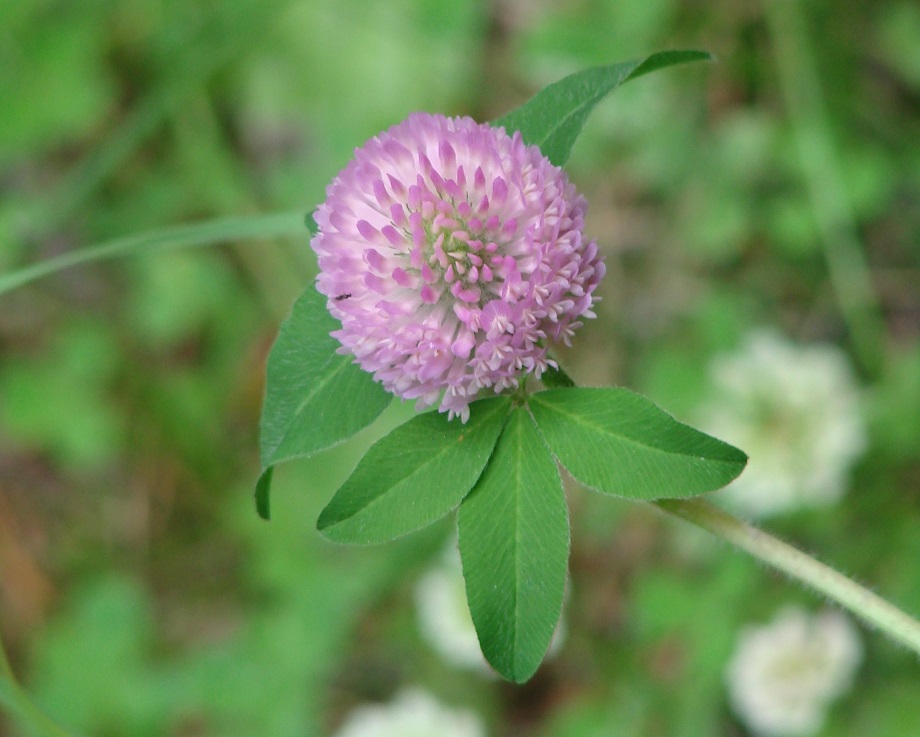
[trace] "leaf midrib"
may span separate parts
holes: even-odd
[[[521,609],[518,605],[520,588],[520,582],[522,578],[521,549],[521,518],[523,479],[523,438],[519,418],[514,439],[514,454],[512,467],[515,511],[514,520],[515,529],[514,538],[515,547],[514,554],[515,585],[513,595],[515,629],[511,657],[510,672],[516,676],[517,655],[519,651],[520,633],[522,629],[521,622],[522,617]]]
[[[274,455],[287,439],[296,421],[301,415],[311,400],[327,385],[351,364],[346,357],[335,354],[333,358],[323,364],[322,369],[324,369],[337,358],[341,359],[339,366],[330,372],[324,374],[321,380],[312,383],[312,389],[305,396],[298,407],[290,416],[278,442],[273,445],[267,456],[267,461],[263,463],[263,469],[269,465],[277,463],[279,459]]]
[[[641,62],[635,62],[635,66],[626,74],[615,82],[606,87],[603,91],[593,96],[571,110],[551,131],[538,145],[541,148],[552,138],[571,120],[586,109],[596,106],[599,102],[617,87],[624,83],[630,74],[636,70],[645,60]],[[614,68],[621,65],[615,64],[603,68],[607,69]]]
[[[442,458],[450,449],[450,445],[445,445],[427,460],[404,476],[398,476],[379,494],[373,497],[364,505],[355,509],[352,513],[342,517],[338,517],[335,522],[321,529],[329,529],[350,520],[373,509],[379,503],[397,489],[402,487]]]
[[[426,469],[439,460],[447,453],[454,449],[454,444],[449,442],[445,444],[432,455],[428,456],[428,460],[417,466],[409,473],[404,476],[397,476],[394,482],[380,493],[369,500],[367,504],[358,508],[347,516],[338,518],[332,523],[320,529],[330,529],[338,525],[353,519],[376,506],[381,500],[387,497],[398,487],[402,487],[413,478],[421,474]],[[494,413],[502,409],[499,405],[495,410],[482,418],[481,423],[472,432],[480,432]]]
[[[625,75],[598,94],[594,95],[575,107],[555,125],[550,130],[540,141],[524,141],[529,145],[536,145],[541,148],[575,117],[587,108],[595,106],[614,89],[622,84],[648,57],[641,61],[610,65],[600,68],[605,69],[611,69],[631,63],[635,65]],[[508,116],[495,120],[495,125],[506,125],[503,120]]]
[[[582,415],[565,411],[561,406],[540,400],[540,405],[544,408],[553,411],[586,428],[590,431],[598,430],[605,435],[631,445],[667,456],[679,456],[727,465],[738,465],[741,461],[734,461],[675,450],[667,450],[617,433],[604,426],[591,423]]]

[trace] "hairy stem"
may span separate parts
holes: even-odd
[[[842,574],[782,541],[700,499],[654,501],[661,510],[692,523],[725,540],[836,602],[881,631],[898,643],[920,655],[920,622],[877,595]]]

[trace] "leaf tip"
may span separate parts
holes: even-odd
[[[322,534],[326,537],[328,537],[326,532],[332,523],[326,514],[326,508],[320,514],[316,522],[316,529]]]
[[[523,663],[515,661],[509,662],[502,660],[498,662],[492,662],[484,652],[486,659],[489,664],[501,678],[517,685],[522,685],[528,682],[534,675],[542,663],[542,658],[536,662]]]
[[[567,373],[559,366],[555,367],[549,367],[543,374],[541,378],[544,385],[548,388],[575,388],[575,383]]]
[[[314,235],[318,233],[318,225],[315,219],[315,210],[308,212],[305,216],[305,225],[309,232]]]
[[[316,529],[325,539],[331,542],[340,543],[357,542],[357,540],[352,540],[347,534],[343,535],[341,525],[342,519],[330,510],[331,505],[327,505],[321,512],[316,522]]]
[[[731,457],[729,460],[739,466],[739,473],[747,464],[749,460],[748,454],[739,448],[731,444],[721,440],[725,445]]]
[[[699,50],[671,50],[655,53],[643,59],[623,81],[624,82],[640,77],[655,71],[676,65],[701,61],[712,62],[716,60],[710,52]]]
[[[518,685],[522,685],[528,682],[532,678],[536,671],[536,667],[522,672],[514,671],[509,674],[508,680]]]
[[[255,498],[256,510],[260,518],[267,521],[271,520],[270,507],[270,489],[274,466],[268,466],[261,474],[256,484],[255,493]]]

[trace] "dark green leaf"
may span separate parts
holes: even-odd
[[[575,382],[571,378],[561,367],[555,368],[549,367],[543,374],[541,378],[542,383],[548,388],[570,388],[575,386]]]
[[[636,499],[656,499],[686,497],[721,488],[739,475],[748,459],[742,451],[677,421],[645,397],[621,388],[580,389],[552,389],[533,395],[529,401],[533,415],[545,440],[563,466],[581,483],[603,492]]]
[[[527,144],[537,145],[548,159],[557,166],[563,166],[592,109],[608,94],[626,81],[672,65],[703,60],[712,60],[712,56],[706,52],[686,50],[661,52],[642,59],[611,65],[590,68],[573,74],[543,89],[521,106],[495,121],[494,125],[504,127],[509,133],[518,130]]]
[[[261,422],[261,461],[263,472],[257,487],[257,504],[261,515],[267,518],[270,476],[266,471],[278,462],[315,453],[347,439],[372,422],[393,398],[348,356],[336,354],[338,342],[328,334],[340,325],[326,310],[325,299],[311,284],[297,301],[281,329],[268,360],[265,398]]]
[[[458,505],[477,481],[491,454],[508,414],[511,399],[502,396],[477,401],[471,404],[471,417],[465,425],[456,420],[449,421],[444,413],[430,412],[419,415],[397,428],[370,448],[353,472],[320,515],[316,526],[328,538],[338,542],[368,544],[383,542],[417,530],[443,517]]]
[[[569,547],[569,528],[567,508],[557,467],[541,439],[526,408],[521,406],[513,411],[484,473],[458,512],[459,542],[469,605],[483,652],[489,662],[504,678],[517,682],[526,681],[534,673],[548,648],[561,612],[564,593]]]
[[[270,519],[270,490],[274,467],[270,466],[264,469],[257,481],[255,492],[256,509],[259,516],[266,520]]]

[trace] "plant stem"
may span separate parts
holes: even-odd
[[[877,595],[845,576],[784,542],[700,499],[662,500],[653,503],[666,512],[690,522],[727,541],[836,602],[881,631],[897,642],[920,655],[920,622]]]
[[[0,274],[0,295],[13,289],[50,274],[79,264],[97,261],[122,255],[148,253],[163,249],[209,245],[236,240],[290,236],[307,236],[303,213],[293,212],[217,219],[186,225],[169,227],[114,239],[33,264],[16,271]]]

